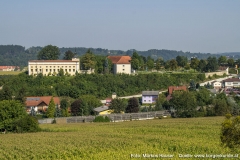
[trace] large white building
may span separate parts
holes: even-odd
[[[108,56],[108,57],[112,62],[114,64],[113,73],[115,74],[122,73],[127,74],[131,74],[131,57],[129,56]]]
[[[64,74],[68,73],[70,75],[75,75],[75,73],[80,71],[80,62],[79,58],[74,58],[71,60],[32,60],[28,62],[28,74],[31,75],[36,75],[40,73],[41,73],[45,76],[50,75],[57,75],[61,68],[62,70],[63,68]]]

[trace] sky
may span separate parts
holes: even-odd
[[[232,52],[240,52],[240,0],[33,0],[0,0],[0,45],[21,45],[27,48],[34,46],[45,46],[50,44],[60,47],[82,47],[101,48],[115,50],[124,50],[135,49],[141,51],[145,51],[151,49],[165,49],[189,52],[213,53]]]

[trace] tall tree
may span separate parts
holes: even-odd
[[[197,69],[199,64],[199,60],[196,58],[192,58],[191,61],[191,65],[190,63],[191,69],[192,67],[195,71]]]
[[[170,69],[172,70],[176,70],[178,66],[177,63],[178,62],[174,59],[173,59],[169,61]]]
[[[12,100],[12,91],[10,87],[6,85],[4,85],[0,95],[0,101],[3,100]]]
[[[64,117],[68,117],[69,115],[68,110],[70,105],[67,99],[62,99],[60,102],[61,112],[62,110],[62,116]]]
[[[207,62],[208,62],[206,66],[206,71],[214,72],[215,71],[218,69],[218,63],[216,57],[214,57],[210,56],[209,58],[208,56]]]
[[[149,56],[148,55],[146,64],[148,69],[148,70],[152,70],[154,67],[154,60]]]
[[[133,54],[131,58],[131,65],[134,70],[138,70],[140,67],[140,57],[136,51],[134,52],[133,53]]]
[[[206,70],[206,68],[207,62],[205,60],[201,59],[199,62],[197,69],[198,71],[202,72]]]
[[[57,60],[59,58],[60,52],[58,47],[56,46],[48,45],[46,46],[39,51],[37,56],[38,58],[38,60]]]
[[[139,106],[138,99],[134,97],[132,99],[131,97],[128,101],[128,104],[126,108],[126,113],[137,113],[139,110]]]
[[[220,56],[218,59],[218,65],[223,65],[227,63],[227,57],[225,56]]]
[[[72,52],[72,51],[69,50],[65,52],[64,55],[63,59],[66,60],[72,60],[72,58],[77,54]]]
[[[83,55],[82,59],[82,63],[85,70],[94,69],[95,67],[95,63],[96,63],[94,54],[92,53],[90,49],[88,49],[88,51]]]
[[[22,86],[21,89],[20,89],[15,97],[15,100],[17,100],[21,102],[23,104],[25,104],[26,98],[25,99],[26,95],[26,87],[24,86]]]
[[[48,118],[53,118],[55,113],[56,107],[54,102],[53,97],[52,97],[49,103],[49,104],[46,114]]]
[[[124,100],[123,99],[115,98],[117,99],[113,99],[111,102],[111,106],[110,104],[109,109],[111,109],[115,112],[113,113],[118,113],[125,112],[126,104]]]
[[[234,63],[234,59],[230,58],[227,60],[227,62],[229,67],[234,67],[235,61]]]
[[[83,105],[82,100],[78,99],[74,101],[71,105],[71,114],[74,116],[78,116],[83,115]]]
[[[182,67],[186,66],[187,62],[188,62],[187,57],[183,56],[178,56],[177,55],[176,60],[178,64],[178,66]]]

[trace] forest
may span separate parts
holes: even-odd
[[[168,60],[173,59],[178,56],[184,56],[188,58],[189,59],[192,57],[196,57],[199,59],[206,59],[210,56],[214,56],[218,57],[221,55],[206,53],[208,54],[198,53],[193,53],[180,51],[161,49],[163,50],[153,49],[146,51],[138,51],[134,49],[126,50],[128,51],[116,50],[111,50],[99,48],[90,48],[78,47],[66,48],[62,47],[64,48],[59,48],[61,54],[60,54],[59,58],[61,59],[64,57],[64,53],[69,50],[77,54],[76,55],[76,56],[80,56],[84,55],[87,51],[89,49],[96,55],[100,55],[104,56],[111,55],[130,55],[130,56],[135,52],[136,52],[141,56],[147,57],[149,56],[156,60],[156,59],[161,58],[165,60],[165,61]],[[37,56],[38,52],[44,47],[31,47],[27,49],[25,47],[18,45],[0,45],[0,65],[6,65],[11,66],[9,65],[18,66],[27,66],[28,61],[31,60],[37,59]]]

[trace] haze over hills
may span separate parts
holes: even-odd
[[[192,57],[196,57],[199,59],[206,59],[210,56],[214,56],[218,57],[221,55],[229,56],[235,58],[233,59],[237,59],[240,58],[240,52],[233,52],[217,54],[203,53],[195,53],[179,51],[162,49],[161,50],[157,49],[152,49],[145,51],[139,51],[134,49],[126,50],[128,51],[118,50],[111,50],[99,48],[90,48],[91,50],[95,55],[101,55],[105,56],[110,55],[130,55],[130,57],[135,50],[139,55],[141,55],[146,57],[150,56],[155,59],[162,57],[165,61],[171,59],[175,59],[177,55],[181,56],[185,56],[189,59]],[[31,47],[27,49],[25,49],[25,47],[18,45],[0,45],[0,65],[6,65],[23,66],[27,66],[28,61],[30,60],[37,59],[37,54],[43,47],[38,46],[36,47]],[[60,58],[61,60],[64,54],[67,50],[70,50],[77,53],[77,56],[81,56],[86,53],[86,52],[89,48],[81,47],[75,47],[67,48],[63,47],[59,49],[61,53]]]

